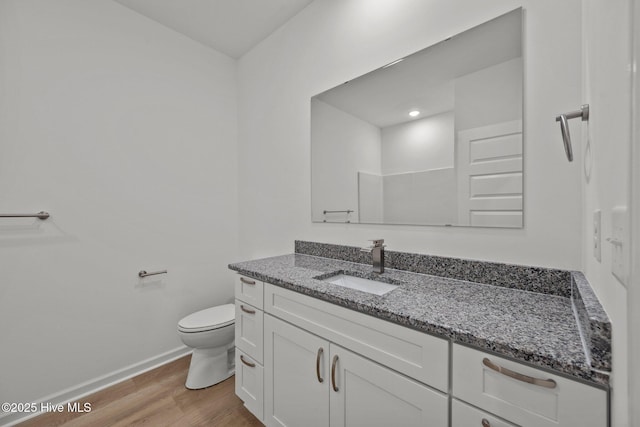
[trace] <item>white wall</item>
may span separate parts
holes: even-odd
[[[640,60],[640,0],[632,0],[632,21],[633,39],[632,60],[635,65],[632,75],[632,86],[633,90],[631,112],[632,128],[631,141],[631,207],[631,238],[632,242],[631,259],[631,283],[629,287],[627,303],[629,319],[628,324],[629,355],[628,359],[629,373],[629,402],[640,402],[640,369],[638,369],[636,360],[640,360],[640,310],[636,310],[640,305],[640,155],[640,109],[640,77],[638,67]],[[629,405],[629,425],[640,425],[640,405]]]
[[[455,143],[454,112],[448,112],[383,128],[381,132],[382,160],[381,170],[383,175],[454,167],[454,151]]]
[[[612,248],[604,239],[611,236],[611,213],[614,206],[629,206],[631,126],[631,77],[629,71],[631,49],[630,6],[629,0],[619,0],[604,3],[596,0],[583,0],[583,44],[584,102],[590,104],[590,118],[581,142],[579,124],[571,123],[575,144],[580,144],[589,148],[583,162],[578,163],[585,169],[582,174],[584,195],[583,210],[584,219],[583,238],[584,271],[613,323],[612,426],[628,426],[628,369],[627,288],[611,274]],[[596,208],[602,210],[602,261],[598,262],[593,256],[593,212]],[[638,375],[637,360],[631,362],[634,374]]]
[[[314,191],[314,197],[312,203],[312,217],[314,221],[349,221],[356,222],[359,216],[358,207],[358,172],[366,172],[372,174],[379,174],[381,161],[380,134],[379,128],[332,106],[318,99],[314,99],[312,103],[314,121],[311,124],[313,163],[311,167],[311,180]],[[349,215],[341,213],[323,215],[323,210],[355,210]],[[274,169],[274,174],[279,175],[280,171]]]
[[[239,178],[241,259],[292,252],[294,238],[365,246],[367,239],[384,237],[389,249],[565,268],[581,269],[581,240],[580,149],[577,163],[567,164],[555,116],[559,112],[581,105],[580,62],[580,0],[538,1],[494,0],[479,2],[469,0],[437,1],[392,0],[326,0],[313,2],[293,19],[239,60],[239,156],[243,164]],[[525,61],[525,208],[527,212],[524,229],[507,230],[433,227],[315,224],[310,221],[310,174],[309,113],[311,96],[513,9],[519,6],[525,7]]]
[[[454,123],[454,113],[451,111],[383,128],[381,134],[382,142],[383,204],[384,222],[388,224],[451,224],[457,222],[457,194],[456,175],[454,171],[455,128]]]
[[[384,222],[383,207],[384,202],[383,195],[383,178],[381,175],[358,172],[358,220],[362,223],[380,223]]]
[[[442,225],[458,223],[458,194],[456,170],[452,167],[418,172],[387,175],[382,177],[383,193],[383,215],[385,224],[438,224]]]
[[[234,61],[141,16],[110,0],[1,0],[0,7],[0,209],[1,213],[49,211],[51,218],[45,221],[3,219],[0,225],[0,323],[3,327],[0,357],[0,401],[29,402],[182,346],[175,330],[178,319],[193,311],[233,299],[232,276],[226,265],[237,254],[237,121]],[[139,281],[139,270],[166,269],[169,274]]]
[[[455,119],[456,131],[458,131],[522,119],[522,112],[523,58],[516,58],[455,79]]]

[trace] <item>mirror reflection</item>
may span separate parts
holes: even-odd
[[[523,172],[522,115],[523,93],[522,12],[518,9],[311,98],[312,221],[317,222],[350,222],[354,223],[512,227],[523,227]]]

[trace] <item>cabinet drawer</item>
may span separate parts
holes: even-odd
[[[235,288],[235,297],[240,300],[245,302],[259,309],[263,309],[263,291],[264,283],[255,279],[241,275],[237,278]]]
[[[261,421],[263,421],[264,393],[263,385],[264,377],[263,379],[264,371],[263,366],[249,356],[236,348],[236,358],[235,365],[236,369],[235,380],[235,391],[237,396],[243,401],[246,408]]]
[[[513,424],[500,419],[494,416],[457,400],[453,398],[452,403],[452,427],[518,427]]]
[[[600,427],[608,425],[607,404],[607,391],[571,380],[526,365],[456,344],[453,345],[453,381],[452,388],[454,397],[458,398],[520,425],[529,426],[565,426]],[[537,379],[534,384],[527,382],[525,377]]]
[[[266,283],[265,288],[265,311],[335,343],[428,385],[445,392],[448,390],[449,345],[448,341],[386,321],[301,294]]]
[[[263,311],[256,308],[240,300],[236,300],[235,313],[235,346],[260,363],[263,363],[263,323],[264,315]]]

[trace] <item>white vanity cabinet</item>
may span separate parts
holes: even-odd
[[[344,427],[401,425],[406,426],[448,426],[448,396],[435,388],[448,390],[448,341],[441,339],[269,284],[265,284],[264,355],[265,389],[264,421],[267,426],[319,426]],[[423,383],[416,381],[416,377],[427,380]]]
[[[310,427],[383,426],[398,425],[403,427],[420,426],[447,426],[447,396],[405,376],[319,337],[267,314],[265,320],[265,422],[267,426]]]
[[[268,426],[311,427],[407,426],[500,427],[526,426],[531,427],[606,427],[608,423],[608,396],[605,390],[474,349],[290,290],[241,276],[236,285],[236,393],[254,415]]]
[[[340,306],[266,283],[264,290],[264,306],[265,312],[363,356],[431,387],[446,393],[449,388],[449,341]]]
[[[264,397],[264,383],[263,346],[264,330],[263,325],[264,313],[262,309],[263,305],[263,294],[264,282],[240,275],[237,279],[235,290],[235,343],[236,347],[235,364],[236,369],[235,384],[235,392],[243,401],[248,410],[262,421],[263,417]]]
[[[608,426],[607,397],[606,391],[510,360],[460,345],[453,344],[452,381],[452,397],[469,403],[516,425],[539,427],[577,426],[584,427],[604,427]],[[456,405],[453,405],[453,414],[454,426],[471,425],[483,426],[480,415],[471,423],[457,423],[455,419],[461,419],[468,415],[456,414]]]

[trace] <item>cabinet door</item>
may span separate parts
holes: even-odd
[[[328,363],[329,353],[329,342],[269,315],[264,315],[265,404],[264,421],[267,426],[312,427],[328,427],[329,423]]]
[[[329,376],[330,386],[330,407],[331,427],[379,427],[395,426],[410,427],[415,426],[448,427],[448,401],[447,396],[389,369],[331,343],[331,364]]]

